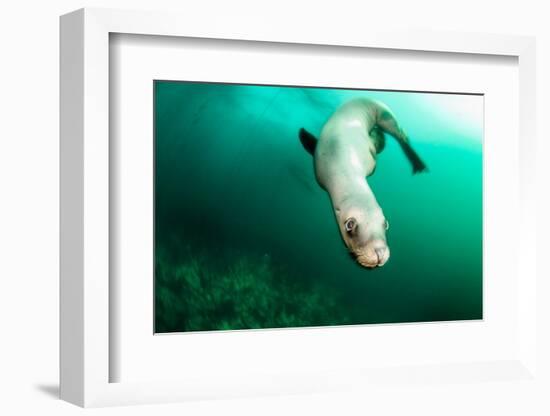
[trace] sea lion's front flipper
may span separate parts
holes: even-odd
[[[314,154],[317,143],[317,138],[303,128],[301,128],[299,132],[299,137],[302,144],[306,151],[312,155]]]

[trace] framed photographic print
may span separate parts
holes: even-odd
[[[155,140],[154,181],[155,333],[383,323],[482,319],[482,167],[483,95],[338,89],[289,86],[253,85],[154,80]]]
[[[61,17],[61,397],[82,407],[286,393],[317,392],[429,383],[533,380],[535,372],[535,217],[521,214],[531,210],[532,198],[534,121],[534,41],[530,38],[505,36],[343,31],[337,35],[314,29],[305,38],[297,28],[283,31],[248,21],[236,35],[227,21],[206,28],[186,17],[157,13],[86,9]]]

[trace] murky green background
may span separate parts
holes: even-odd
[[[232,329],[477,319],[482,318],[482,167],[483,97],[468,95],[194,83],[157,81],[155,85],[155,332],[167,332]],[[318,135],[325,121],[340,104],[354,96],[366,96],[383,101],[391,108],[430,172],[412,176],[410,165],[393,139],[389,137],[370,184],[391,225],[387,237],[392,256],[386,266],[372,270],[359,267],[347,253],[337,229],[328,195],[315,182],[312,157],[304,151],[296,134],[301,126]]]

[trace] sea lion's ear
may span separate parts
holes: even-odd
[[[317,138],[303,128],[301,128],[299,132],[299,137],[302,144],[306,151],[312,155],[314,154],[317,143]]]

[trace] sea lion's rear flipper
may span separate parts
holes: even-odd
[[[302,144],[306,151],[312,155],[314,154],[317,143],[317,138],[303,128],[302,127],[299,131],[299,137]]]
[[[377,118],[376,123],[382,131],[389,134],[395,138],[399,144],[405,155],[411,164],[413,169],[413,174],[428,171],[428,168],[411,146],[407,136],[398,124],[393,114],[389,108],[383,104],[377,102]]]
[[[419,156],[408,142],[409,141],[397,140],[401,148],[410,162],[412,166],[413,170],[413,174],[424,172],[428,172],[428,169],[424,162],[423,162]]]

